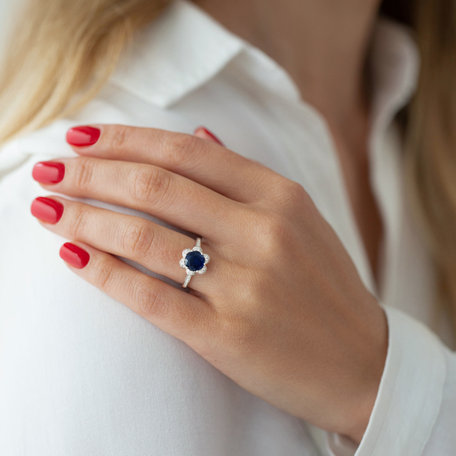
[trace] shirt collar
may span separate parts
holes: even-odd
[[[273,68],[288,79],[286,86],[289,96],[299,99],[299,91],[283,68],[265,53],[231,32],[189,0],[174,0],[157,19],[139,34],[121,60],[110,81],[144,100],[163,108],[170,107],[180,99],[212,78],[240,53],[246,53],[253,57],[253,62]],[[378,20],[374,33],[371,51],[371,59],[374,76],[374,112],[396,110],[406,104],[413,92],[416,84],[419,62],[417,49],[408,27],[382,17]]]
[[[376,24],[370,52],[370,64],[373,83],[372,122],[387,124],[397,111],[406,105],[415,91],[418,80],[420,60],[418,49],[411,30],[407,27],[384,17],[380,17]]]
[[[188,0],[174,0],[154,22],[139,33],[131,47],[121,60],[110,81],[132,93],[160,107],[166,108],[210,79],[243,49],[243,40],[230,32],[201,9]]]

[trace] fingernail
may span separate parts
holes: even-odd
[[[65,242],[61,247],[59,253],[60,257],[66,262],[72,266],[76,268],[81,269],[85,267],[89,261],[90,257],[89,253],[80,247],[70,242]]]
[[[95,144],[98,140],[100,136],[100,129],[90,126],[78,126],[69,129],[66,134],[66,141],[71,145],[80,147],[89,146]]]
[[[199,130],[203,130],[206,134],[216,142],[221,145],[223,146],[224,145],[220,139],[210,131],[206,128],[202,126],[199,126],[195,131]]]
[[[34,165],[32,173],[32,177],[37,181],[44,184],[54,184],[58,183],[62,181],[65,173],[65,167],[63,163],[56,162],[50,161],[42,161],[44,162],[39,162]]]
[[[57,223],[60,219],[62,215],[64,210],[63,205],[59,202],[55,200],[49,198],[43,197],[38,197],[33,200],[31,207],[31,211],[32,215],[44,222],[53,224]]]

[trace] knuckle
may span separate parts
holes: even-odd
[[[147,224],[142,222],[138,223],[134,222],[127,226],[122,236],[122,249],[127,252],[132,253],[135,257],[144,256],[150,251],[154,242],[155,234],[154,230]]]
[[[164,140],[164,149],[166,156],[167,160],[174,164],[177,164],[191,156],[193,157],[195,151],[198,150],[199,142],[198,138],[192,135],[180,133],[171,135],[167,135]]]
[[[308,196],[307,192],[301,184],[295,181],[287,179],[285,179],[277,186],[278,190],[279,198],[282,204],[288,205],[292,205],[294,207],[298,204],[303,202],[307,200]]]
[[[131,190],[131,195],[136,201],[145,202],[150,202],[157,204],[161,201],[167,198],[171,182],[171,174],[157,167],[149,166],[151,167],[145,167],[134,173],[131,178],[131,185],[129,186]]]
[[[158,315],[163,316],[166,312],[166,303],[158,287],[154,287],[149,281],[143,280],[137,280],[133,287],[133,298],[140,314],[146,317],[154,316]]]
[[[129,127],[122,125],[114,125],[110,130],[109,138],[108,143],[109,141],[109,147],[115,151],[123,150],[127,142]]]
[[[267,262],[262,262],[261,266],[254,268],[249,268],[244,271],[242,283],[239,284],[237,291],[237,301],[241,303],[243,311],[247,318],[257,315],[261,315],[263,312],[263,304],[268,298],[265,294],[265,290],[268,290],[267,285],[276,278],[276,272],[273,267],[271,271]]]
[[[300,201],[302,198],[307,197],[307,193],[304,188],[301,184],[297,182],[292,180],[288,180],[284,185],[285,189],[285,193],[290,196],[290,198]]]
[[[280,254],[285,247],[289,238],[289,228],[287,219],[274,213],[263,214],[257,222],[257,226],[259,245],[263,254],[271,259],[271,255]]]
[[[71,218],[71,222],[69,224],[69,231],[70,237],[76,240],[83,238],[83,234],[86,228],[87,224],[87,212],[82,205],[76,204],[73,208],[73,213]]]
[[[115,283],[114,276],[114,272],[112,266],[108,262],[104,261],[99,261],[96,267],[94,268],[95,272],[95,283],[100,289],[104,291],[108,291],[112,288],[112,284]]]
[[[77,164],[74,169],[74,184],[76,188],[83,191],[88,188],[91,184],[93,180],[94,170],[94,162],[90,158],[84,157],[77,157]]]

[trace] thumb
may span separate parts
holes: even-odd
[[[210,131],[206,128],[202,126],[198,126],[194,131],[194,135],[200,138],[209,140],[223,146],[225,145]]]

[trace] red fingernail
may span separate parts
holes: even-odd
[[[216,142],[221,145],[223,146],[224,145],[221,140],[210,131],[206,128],[201,126],[194,131],[201,130],[203,130],[206,134]]]
[[[95,144],[98,140],[100,136],[100,129],[94,127],[88,126],[78,126],[69,129],[66,134],[66,141],[71,145],[80,147],[89,146]]]
[[[59,253],[60,257],[66,262],[72,266],[76,268],[81,269],[85,267],[89,261],[90,257],[89,253],[78,246],[69,242],[65,242],[61,247]]]
[[[50,161],[43,161],[35,164],[33,168],[32,175],[33,179],[41,183],[48,184],[54,184],[58,183],[62,181],[65,173],[65,167],[63,163],[56,162]]]
[[[38,197],[33,200],[31,207],[31,211],[32,215],[41,220],[45,222],[53,224],[57,223],[60,219],[63,213],[64,208],[62,204],[55,200],[49,198],[43,197]]]

